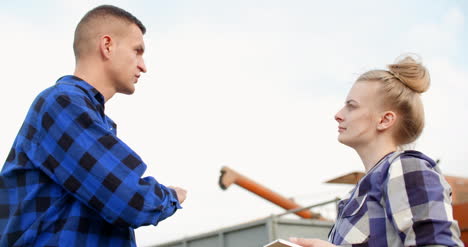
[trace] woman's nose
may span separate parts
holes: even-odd
[[[340,111],[336,113],[334,117],[337,122],[340,123],[344,120],[343,119],[340,113],[341,113],[341,109]]]

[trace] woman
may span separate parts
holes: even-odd
[[[424,125],[424,113],[420,95],[428,89],[430,82],[429,74],[424,66],[408,55],[395,64],[389,65],[387,70],[371,70],[361,75],[354,84],[348,95],[343,108],[334,116],[338,124],[338,141],[356,150],[361,159],[367,174],[362,178],[348,196],[339,202],[337,220],[329,235],[329,242],[316,239],[304,239],[290,238],[292,242],[307,247],[332,246],[422,246],[426,245],[447,246],[464,246],[460,239],[460,231],[452,216],[451,189],[432,159],[417,151],[410,150],[402,151],[402,146],[414,142],[422,132]]]

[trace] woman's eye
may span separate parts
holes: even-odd
[[[346,106],[348,109],[352,109],[351,110],[356,108],[356,106],[352,104],[346,104]]]

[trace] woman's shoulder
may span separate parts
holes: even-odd
[[[419,151],[415,150],[406,150],[401,152],[400,157],[404,158],[405,159],[418,159],[425,160],[434,165],[436,164],[434,160],[425,154]]]
[[[408,150],[402,152],[391,160],[389,161],[387,180],[388,181],[398,182],[406,184],[410,183],[411,184],[421,182],[432,183],[435,181],[440,182],[442,175],[435,161],[426,155],[421,152],[413,150]]]
[[[419,151],[413,150],[406,150],[400,152],[392,157],[389,158],[389,164],[390,162],[389,170],[401,168],[403,172],[408,172],[420,170],[428,170],[426,169],[432,170],[436,168],[437,164],[434,160],[423,153]]]

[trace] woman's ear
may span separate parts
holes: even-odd
[[[380,120],[377,126],[377,128],[379,131],[383,131],[390,128],[392,126],[396,123],[397,115],[392,111],[386,111],[381,115]]]

